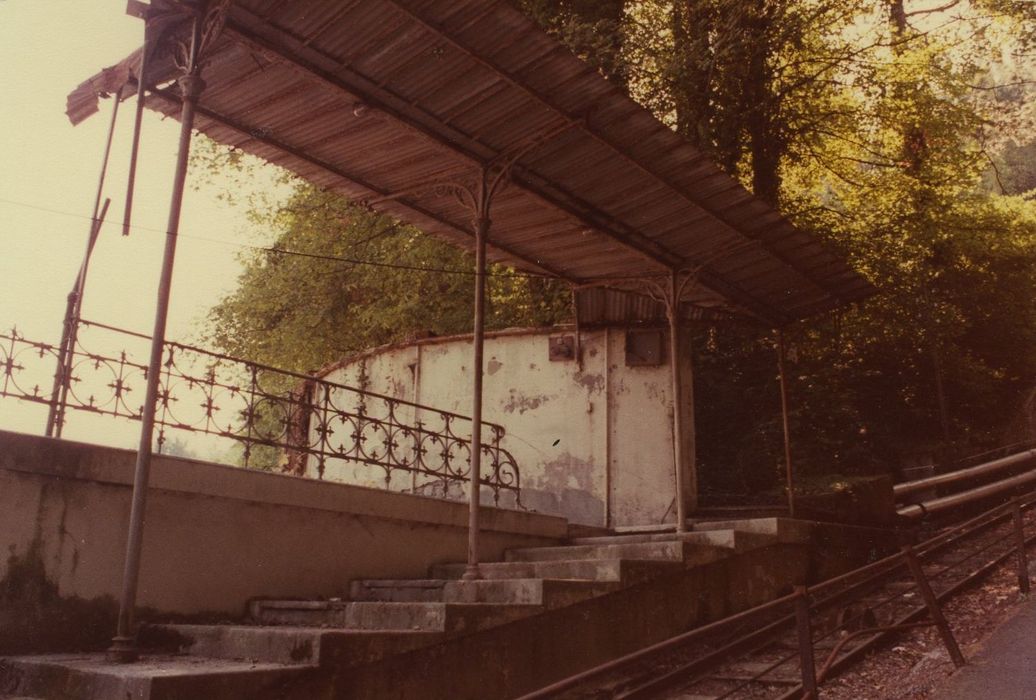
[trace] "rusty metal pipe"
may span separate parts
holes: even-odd
[[[1036,449],[1031,449],[1010,456],[994,460],[972,467],[918,480],[898,484],[893,487],[894,496],[898,500],[906,496],[944,485],[956,483],[996,473],[1031,463],[1036,467]]]
[[[68,296],[56,371],[52,388],[51,401],[45,433],[47,437],[60,437],[62,428],[63,409],[67,387],[67,367],[70,363],[70,356],[74,351],[74,338],[70,343],[69,339],[74,336],[73,327],[81,309],[83,291],[85,284],[86,271],[104,216],[101,212],[101,203],[121,97],[121,90],[113,96],[114,103],[106,139],[98,181],[86,249],[73,289]],[[107,200],[103,206],[105,213],[111,201]]]
[[[903,517],[913,519],[921,519],[928,515],[952,510],[979,500],[1007,492],[1015,488],[1036,483],[1036,468],[1025,473],[955,494],[899,508],[896,513]]]
[[[145,29],[145,40],[142,48],[140,62],[138,69],[134,125],[131,146],[126,196],[124,208],[122,236],[128,236],[130,232],[132,211],[134,200],[135,183],[144,108],[146,87],[144,74],[146,69],[147,57],[151,47],[147,29]]]
[[[107,655],[109,660],[123,663],[136,661],[138,657],[134,620],[142,550],[144,522],[160,376],[177,240],[183,201],[196,104],[204,85],[200,77],[198,59],[201,48],[204,11],[204,4],[194,18],[188,71],[178,80],[182,93],[181,126],[162,266],[160,276],[140,434],[135,469],[129,526],[117,631]]]
[[[59,354],[58,370],[55,376],[54,391],[51,402],[47,436],[60,438],[62,434],[78,335],[79,330],[86,278],[92,253],[108,210],[111,200],[106,198],[104,204],[94,218],[89,236],[86,250],[72,291],[68,295],[64,325]]]

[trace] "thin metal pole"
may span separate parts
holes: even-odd
[[[1021,505],[1021,501],[1016,498],[1013,505],[1013,515],[1014,529],[1016,540],[1016,547],[1018,574],[1018,583],[1021,593],[1029,595],[1031,587],[1027,559],[1023,517]]]
[[[928,610],[930,617],[937,627],[953,663],[958,668],[964,666],[966,662],[949,625],[939,605],[938,600],[931,588],[927,578],[912,546],[905,544],[902,548],[902,552]]]
[[[74,351],[75,340],[69,340],[80,309],[83,290],[85,286],[86,269],[101,226],[99,213],[101,209],[101,202],[121,98],[121,90],[113,95],[114,103],[103,154],[85,253],[73,289],[68,295],[66,309],[58,355],[45,434],[49,437],[60,437],[62,428],[64,403],[68,383],[66,367],[71,364],[68,356]],[[110,200],[104,204],[104,212],[107,208]]]
[[[110,660],[118,662],[132,662],[138,658],[134,620],[142,547],[144,522],[155,419],[174,262],[197,98],[205,86],[198,73],[198,54],[201,43],[203,8],[194,22],[188,73],[178,80],[183,96],[179,145],[167,229],[167,234],[158,291],[158,296],[143,408],[142,423],[136,463],[124,573],[117,632],[108,654]]]
[[[70,390],[83,300],[85,292],[85,284],[92,253],[108,210],[111,200],[106,198],[99,215],[95,216],[84,257],[79,270],[73,291],[69,294],[62,340],[61,363],[56,379],[57,397],[51,404],[53,415],[53,436],[58,438],[62,436],[67,404],[67,397]]]
[[[123,236],[128,236],[131,228],[131,217],[134,200],[135,180],[139,151],[139,147],[145,101],[145,73],[148,54],[151,48],[147,29],[145,27],[145,40],[142,47],[140,63],[138,70],[134,126],[132,138],[127,187],[123,219]]]
[[[819,698],[816,674],[810,615],[810,607],[807,588],[803,586],[795,586],[794,590],[797,597],[795,603],[796,623],[800,657],[801,677],[804,690],[804,698],[815,700]]]
[[[683,532],[687,531],[687,521],[682,438],[683,434],[679,331],[679,301],[678,272],[673,270],[670,280],[669,297],[666,307],[669,324],[669,357],[671,369],[671,386],[673,405],[673,450],[675,479],[676,521],[676,532]]]
[[[782,330],[777,328],[776,333],[778,352],[778,363],[783,431],[785,464],[786,468],[786,483],[789,512],[790,517],[795,518],[794,480],[793,464],[792,460],[786,372],[786,352]]]
[[[489,232],[488,203],[483,201],[476,223],[476,250],[473,352],[473,394],[470,477],[468,551],[467,565],[463,576],[463,580],[475,580],[481,578],[479,567],[479,537],[482,407],[484,338],[486,256],[486,240]]]
[[[62,333],[58,349],[58,353],[45,432],[46,437],[60,437],[60,418],[59,403],[63,403],[63,389],[68,383],[66,367],[68,356],[75,350],[69,348],[69,340],[77,298],[77,291],[74,289],[68,293],[66,300],[66,308],[62,328]]]

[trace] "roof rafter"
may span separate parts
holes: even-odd
[[[596,141],[609,149],[645,174],[657,180],[686,201],[700,208],[739,235],[758,241],[774,256],[793,269],[825,293],[837,298],[836,294],[819,283],[797,265],[795,260],[774,249],[762,239],[743,232],[720,208],[710,205],[703,199],[692,196],[669,179],[622,148],[610,138],[592,127],[588,119],[569,114],[558,104],[492,60],[474,52],[441,24],[427,18],[402,0],[387,0],[396,8],[470,58],[498,75],[504,80],[553,112],[570,122],[582,124],[584,131]],[[501,0],[492,0],[498,4]]]
[[[354,70],[336,65],[320,65],[316,62],[331,61],[314,50],[269,24],[258,22],[244,10],[236,8],[223,31],[237,42],[304,73],[308,79],[317,81],[332,89],[345,94],[388,116],[407,129],[429,140],[445,151],[478,167],[484,167],[504,155],[424,111]],[[528,193],[577,220],[581,225],[594,228],[654,262],[668,269],[678,268],[687,262],[645,235],[627,226],[625,232],[613,230],[619,222],[557,185],[516,164],[512,166],[511,180]]]
[[[195,108],[198,115],[244,135],[249,139],[266,145],[289,154],[346,181],[378,197],[385,197],[390,194],[356,175],[330,164],[317,159],[290,145],[261,134],[256,127],[242,124],[200,105]],[[468,238],[474,239],[474,233],[466,229],[461,225],[427,210],[414,203],[397,197],[392,199],[393,203],[414,213],[416,218],[430,220]],[[576,283],[581,281],[540,262],[534,261],[507,248],[494,243],[490,239],[488,248],[494,248],[505,255],[522,261],[532,269],[546,275]],[[169,89],[154,89],[149,92],[150,96],[159,98],[171,104],[179,105],[182,101],[179,95]]]
[[[233,40],[302,72],[308,77],[364,103],[472,165],[483,167],[501,154],[410,104],[403,99],[349,68],[315,65],[319,53],[266,23],[260,22],[236,7],[224,30]],[[610,238],[668,270],[674,270],[693,263],[683,259],[627,224],[593,207],[579,198],[516,164],[509,179],[516,185],[579,223]],[[758,318],[781,325],[788,321],[786,315],[705,268],[699,272],[699,282]],[[357,183],[372,191],[379,191],[376,187]],[[522,256],[510,253],[517,259],[528,260]]]

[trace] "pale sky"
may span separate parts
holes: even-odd
[[[0,172],[0,328],[5,332],[14,326],[31,339],[54,343],[58,342],[66,299],[83,256],[112,102],[102,101],[101,112],[74,128],[64,114],[66,94],[99,69],[114,64],[141,44],[143,23],[125,14],[126,0],[0,0]],[[176,121],[145,112],[133,222],[135,228],[129,238],[120,235],[134,103],[124,102],[120,111],[105,194],[113,200],[91,264],[83,310],[85,318],[146,333],[151,333],[179,127]],[[243,243],[261,241],[263,233],[250,230],[242,212],[217,201],[215,187],[187,191],[177,254],[167,338],[193,342],[207,309],[233,287],[240,268],[235,256]],[[132,444],[136,423],[119,428],[86,420],[91,417],[72,414],[65,436],[122,445]],[[0,429],[43,432],[43,411],[8,398],[0,400]],[[119,350],[110,344],[96,351]]]

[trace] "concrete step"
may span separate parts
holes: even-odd
[[[305,600],[257,600],[249,603],[249,612],[252,620],[262,625],[281,625],[303,627],[321,627],[352,630],[441,632],[454,634],[488,628],[540,612],[545,608],[538,605],[500,605],[488,603],[396,602],[360,602]]]
[[[782,517],[766,517],[737,520],[698,522],[694,523],[693,528],[695,532],[706,532],[720,530],[734,530],[745,532],[776,536],[781,543],[799,543],[811,541],[811,527],[808,522]]]
[[[681,541],[685,543],[722,547],[741,552],[777,543],[779,538],[774,534],[733,529],[719,529],[696,532],[678,533],[656,533],[613,535],[602,537],[577,538],[570,541],[575,545],[592,546],[617,545],[630,545],[642,543],[653,543]]]
[[[165,655],[150,655],[133,664],[111,664],[100,654],[53,654],[4,658],[0,667],[0,686],[14,695],[62,700],[111,700],[115,698],[130,698],[146,700],[182,700],[186,698],[204,698],[208,700],[275,700],[301,700],[318,696],[320,678],[315,666],[296,664],[291,665]]]
[[[681,570],[684,566],[682,562],[669,560],[593,559],[486,563],[479,566],[482,578],[491,580],[504,579],[550,578],[555,579],[579,579],[603,582],[618,582],[625,586],[651,579],[662,574]],[[460,579],[466,570],[465,564],[442,564],[431,567],[432,578]]]
[[[615,559],[668,562],[675,562],[687,567],[708,563],[729,555],[735,550],[735,539],[732,534],[726,541],[719,537],[711,538],[723,545],[709,543],[709,537],[685,540],[678,539],[650,540],[642,542],[610,543],[515,549],[507,551],[505,557],[509,562],[528,562],[535,563],[557,561],[604,560]]]
[[[237,625],[161,624],[144,626],[141,633],[141,644],[148,650],[199,657],[281,664],[321,664],[331,657],[347,666],[369,663],[391,655],[433,644],[445,638],[441,632],[398,630],[393,631],[328,629],[311,627]]]
[[[505,553],[505,561],[513,562],[549,561],[586,559],[590,560],[609,559],[629,559],[683,561],[685,548],[684,543],[675,540],[623,543],[570,545],[566,546],[525,548],[509,550]]]
[[[368,580],[352,581],[350,588],[350,598],[355,601],[484,603],[541,605],[551,609],[567,605],[616,590],[621,586],[618,582],[601,582],[579,579],[558,579],[525,578],[521,579],[494,579],[469,581],[438,579],[412,580]]]

